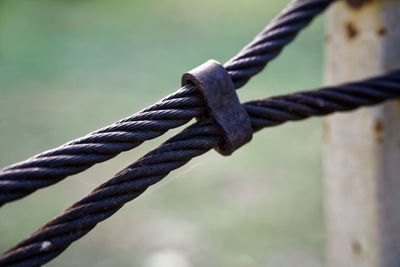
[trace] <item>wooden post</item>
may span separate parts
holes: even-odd
[[[327,267],[400,267],[400,101],[393,101],[373,108],[364,108],[354,112],[330,116],[324,122],[324,161],[326,226],[327,238],[326,254]],[[400,67],[400,0],[342,0],[332,6],[328,12],[327,21],[326,68],[326,84],[332,85],[385,73]]]

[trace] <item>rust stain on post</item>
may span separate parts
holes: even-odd
[[[382,36],[380,37],[387,35],[388,32],[386,28],[384,27],[380,27],[382,28],[379,28],[377,32],[379,36]]]
[[[384,139],[383,135],[384,129],[384,123],[379,119],[377,119],[374,124],[374,132],[375,138],[378,143],[383,143]]]
[[[352,245],[352,250],[355,255],[361,255],[362,251],[362,247],[359,241],[355,240],[353,240]]]
[[[348,39],[352,40],[352,39],[356,38],[359,32],[359,31],[354,23],[350,22],[348,22],[345,24],[346,34],[348,38]]]

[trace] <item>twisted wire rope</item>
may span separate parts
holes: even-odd
[[[203,154],[215,147],[222,144],[223,140],[220,129],[209,116],[208,117],[195,123],[167,141],[163,144],[117,174],[110,180],[98,187],[87,196],[70,207],[64,213],[47,223],[26,239],[4,253],[0,257],[0,266],[32,266],[44,264],[61,253],[73,242],[86,234],[100,222],[111,216],[126,203],[142,194],[148,187],[158,182],[172,171],[184,165],[193,158]],[[400,70],[387,75],[359,82],[338,86],[274,97],[245,103],[244,106],[249,115],[254,131],[281,124],[287,121],[294,121],[303,119],[313,116],[327,115],[336,111],[346,111],[353,110],[361,106],[367,106],[376,104],[386,100],[400,97]]]
[[[160,136],[170,129],[184,125],[193,118],[204,114],[203,100],[199,92],[194,87],[182,87],[181,89],[153,105],[127,118],[56,148],[42,153],[23,161],[4,168],[0,172],[0,207],[8,202],[22,198],[39,189],[56,183],[69,176],[83,171],[98,163],[111,159],[120,153],[135,148],[145,141]],[[269,61],[278,56],[283,47],[292,41],[300,30],[306,27],[315,16],[323,12],[329,4],[336,0],[296,0],[289,4],[287,8],[279,15],[248,45],[235,57],[230,60],[224,65],[231,77],[236,88],[240,88],[254,75],[261,71]]]
[[[293,40],[301,30],[308,26],[314,17],[324,11],[330,4],[336,0],[303,0],[301,1],[295,1],[291,3],[274,19],[267,26],[264,30],[260,33],[234,57],[224,64],[225,69],[228,71],[236,88],[242,87],[253,76],[262,71],[270,60],[278,56],[283,48]]]
[[[57,148],[39,154],[25,161],[17,163],[5,168],[0,171],[0,206],[10,201],[23,197],[40,188],[51,185],[70,175],[82,172],[97,163],[105,161],[114,157],[120,153],[137,147],[143,142],[160,136],[168,130],[183,125],[195,117],[204,114],[203,100],[200,93],[192,87],[184,87],[154,105],[139,112],[128,118],[119,121],[114,124],[91,133],[84,137],[72,141]]]

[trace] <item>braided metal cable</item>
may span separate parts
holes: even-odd
[[[0,258],[0,266],[33,266],[42,264],[61,253],[71,243],[87,233],[99,222],[109,217],[121,208],[123,204],[135,198],[145,191],[149,186],[161,180],[171,171],[185,164],[192,158],[206,152],[221,142],[218,130],[210,118],[203,121],[196,123],[158,148],[117,174],[114,178],[100,186],[89,195],[69,208],[60,216],[48,223],[30,237],[5,253]]]
[[[236,88],[242,87],[253,76],[262,71],[269,61],[279,55],[282,49],[294,39],[300,31],[308,25],[316,15],[321,13],[332,3],[336,0],[303,0],[301,1],[295,1],[290,4],[260,33],[234,57],[224,64],[224,66],[230,75]]]
[[[0,170],[0,207],[8,202],[22,198],[39,189],[56,183],[69,176],[83,171],[98,163],[111,159],[120,153],[135,148],[145,141],[160,136],[170,129],[184,125],[191,119],[204,114],[203,100],[199,93],[192,87],[184,87],[150,107],[132,116],[117,122],[109,126],[91,133],[84,137],[74,140],[59,147],[34,156],[26,160],[4,168]],[[240,87],[251,77],[263,69],[266,64],[277,56],[284,46],[291,42],[300,30],[307,26],[312,19],[323,11],[333,0],[295,0],[261,33],[235,57],[224,65],[234,82],[236,88]]]
[[[84,171],[95,164],[112,158],[122,152],[135,148],[145,141],[160,136],[168,130],[183,125],[195,117],[204,113],[203,100],[201,94],[192,87],[184,87],[173,94],[132,116],[119,121],[109,126],[91,133],[84,137],[74,140],[55,149],[44,152],[24,161],[5,168],[0,171],[0,206],[10,201],[23,197],[40,188],[51,185],[70,175]]]
[[[126,203],[142,194],[148,187],[161,180],[172,171],[184,165],[191,159],[204,153],[223,142],[219,128],[211,118],[206,118],[189,127],[117,174],[112,179],[95,189],[92,193],[69,208],[62,214],[46,224],[29,237],[4,253],[0,257],[0,266],[32,266],[44,264],[57,256],[73,242],[86,234],[100,222],[111,216]],[[259,130],[265,127],[271,127],[288,121],[292,121],[329,114],[336,111],[348,111],[363,106],[373,105],[389,99],[400,98],[400,70],[384,76],[360,82],[334,87],[330,87],[318,90],[302,92],[245,103],[244,106],[248,113],[254,130]]]
[[[349,111],[362,106],[374,105],[385,100],[399,98],[400,94],[400,70],[388,74],[384,76],[370,79],[364,81],[331,87],[326,87],[322,89],[295,93],[281,96],[277,96],[261,100],[248,102],[244,105],[250,117],[254,130],[256,131],[265,127],[269,127],[278,125],[288,121],[293,121],[305,119],[312,116],[321,116],[330,114],[334,112]]]

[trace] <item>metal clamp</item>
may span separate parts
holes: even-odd
[[[224,143],[215,149],[221,154],[226,156],[231,154],[237,149],[251,140],[253,131],[247,112],[240,103],[233,83],[228,73],[220,63],[214,60],[210,60],[186,73],[182,77],[182,86],[189,85],[195,86],[203,95],[208,112],[208,115],[212,117],[221,128],[224,136]]]

